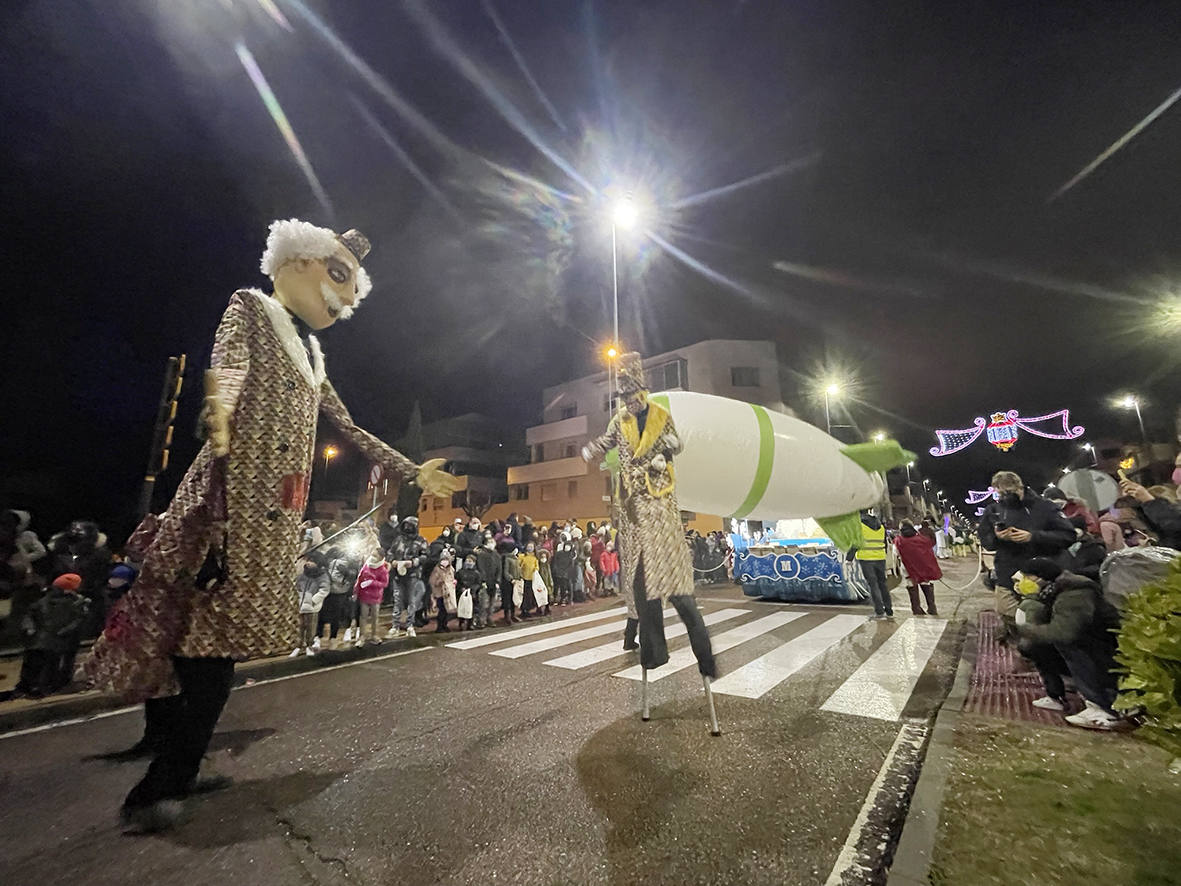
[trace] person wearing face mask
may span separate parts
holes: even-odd
[[[521,577],[521,566],[517,554],[517,546],[511,536],[506,536],[496,545],[502,561],[501,600],[504,622],[506,626],[516,623],[521,620],[517,615],[517,604],[515,598],[518,584],[522,585],[521,589],[523,595],[523,581]]]
[[[1112,708],[1117,692],[1114,657],[1120,620],[1118,612],[1104,597],[1097,581],[1065,571],[1050,558],[1032,558],[1017,575],[1015,584],[1022,599],[1017,615],[1019,650],[1036,664],[1047,694],[1033,702],[1036,707],[1060,712],[1066,710],[1066,694],[1063,675],[1071,676],[1086,705],[1081,712],[1064,718],[1070,725],[1101,730],[1115,729],[1121,721]]]
[[[484,535],[481,522],[477,517],[471,517],[468,522],[467,528],[460,532],[455,544],[457,556],[460,561],[476,551],[484,542]]]
[[[994,551],[995,605],[1004,622],[1008,639],[1015,640],[1014,623],[1018,600],[1013,588],[1013,575],[1033,557],[1047,557],[1061,563],[1067,562],[1067,549],[1077,540],[1074,528],[1057,507],[1026,486],[1020,476],[1010,471],[998,471],[992,478],[991,484],[999,498],[987,507],[978,528],[978,538],[985,549]]]
[[[1087,507],[1085,502],[1079,499],[1070,499],[1058,486],[1050,485],[1042,493],[1042,497],[1048,500],[1061,510],[1064,516],[1069,520],[1079,514],[1083,517],[1085,530],[1089,533],[1096,535],[1100,533],[1099,521],[1096,515]]]
[[[633,351],[617,359],[619,394],[624,406],[611,420],[605,434],[588,444],[581,454],[587,463],[602,459],[608,450],[617,449],[621,490],[618,543],[621,555],[622,591],[629,617],[625,631],[625,646],[635,641],[635,626],[639,625],[640,661],[644,671],[659,667],[669,660],[663,613],[664,604],[670,601],[686,628],[711,705],[710,682],[718,673],[709,634],[695,600],[691,557],[684,541],[673,461],[683,446],[670,411],[650,398],[641,356]]]
[[[525,545],[525,550],[518,555],[521,577],[524,583],[523,601],[521,609],[521,619],[529,619],[537,606],[532,587],[534,577],[538,567],[535,545],[530,542]]]
[[[416,636],[414,617],[421,607],[426,593],[423,577],[423,568],[430,555],[430,547],[424,537],[418,533],[419,522],[417,517],[410,516],[401,521],[398,532],[386,553],[386,557],[392,566],[393,589],[394,593],[393,620],[387,636],[391,638],[403,635],[410,637]]]
[[[568,534],[562,532],[558,538],[552,561],[552,570],[555,586],[556,601],[558,605],[567,605],[572,602],[573,574],[575,567],[575,557],[571,540]]]
[[[477,595],[474,628],[492,627],[492,614],[503,573],[502,559],[497,552],[495,539],[489,536],[475,554],[477,568],[481,576],[481,583]]]
[[[296,580],[296,588],[300,618],[300,642],[292,651],[289,657],[298,657],[302,652],[308,656],[313,656],[320,651],[320,638],[317,631],[318,616],[330,591],[330,578],[323,562],[319,557],[313,557],[304,562],[302,572]]]
[[[293,218],[271,224],[259,268],[273,283],[273,294],[242,288],[232,295],[215,333],[201,419],[206,440],[165,513],[145,520],[132,538],[143,543],[143,565],[134,587],[116,603],[84,666],[89,681],[130,701],[177,697],[165,743],[144,776],[127,797],[120,812],[123,823],[144,832],[176,826],[183,812],[183,800],[195,790],[201,760],[229,695],[237,661],[289,652],[300,637],[300,614],[292,598],[320,412],[370,461],[412,481],[431,494],[448,495],[456,480],[443,472],[440,460],[418,465],[356,425],[326,374],[322,349],[314,334],[351,315],[371,287],[361,263],[369,251],[369,241],[356,230],[340,234]]]
[[[112,559],[106,536],[92,520],[74,520],[66,532],[53,535],[48,546],[48,556],[44,561],[51,571],[49,579],[68,573],[80,575],[83,581],[78,593],[88,601],[89,608],[86,620],[79,634],[84,639],[95,637],[101,632],[108,609],[106,586]]]
[[[379,546],[382,551],[388,551],[399,533],[400,522],[395,508],[390,508],[387,513],[387,518],[378,529],[378,542]]]
[[[536,574],[540,579],[546,590],[546,603],[541,614],[550,615],[555,588],[549,552],[543,548],[537,552],[538,565]]]
[[[1156,536],[1160,545],[1181,551],[1181,509],[1176,502],[1177,494],[1166,486],[1156,486],[1148,488],[1129,480],[1122,480],[1120,486],[1122,493],[1134,501],[1145,522]],[[1174,482],[1181,476],[1181,466],[1173,471]]]

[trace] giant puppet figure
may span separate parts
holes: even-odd
[[[587,445],[582,454],[586,461],[602,457],[611,449],[617,449],[621,492],[617,541],[621,557],[622,593],[629,612],[624,645],[631,647],[638,624],[641,664],[644,674],[644,716],[647,720],[647,670],[660,667],[670,659],[664,632],[663,606],[670,602],[685,625],[710,701],[712,733],[718,734],[708,682],[718,675],[709,635],[693,595],[693,570],[679,511],[673,460],[682,450],[682,443],[669,410],[650,399],[640,354],[633,352],[621,356],[618,366],[618,388],[624,407],[611,420],[605,434]]]
[[[293,586],[314,453],[317,416],[321,412],[370,459],[436,493],[450,490],[451,480],[434,461],[420,467],[354,423],[326,375],[322,350],[313,333],[349,316],[371,287],[362,263],[370,242],[356,230],[341,234],[294,219],[272,223],[260,269],[273,280],[273,295],[250,289],[235,291],[216,331],[202,420],[207,439],[165,513],[144,523],[128,545],[142,549],[142,569],[132,590],[118,601],[83,670],[95,684],[136,701],[173,697],[164,740],[143,780],[129,793],[122,810],[123,821],[148,830],[171,826],[182,812],[178,800],[196,788],[199,765],[230,691],[235,662],[285,652],[296,642],[299,621]]]

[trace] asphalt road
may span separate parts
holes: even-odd
[[[231,790],[190,800],[191,818],[182,828],[162,836],[125,836],[115,821],[116,808],[145,766],[85,759],[135,742],[143,721],[137,711],[0,738],[0,883],[10,886],[65,883],[114,884],[479,883],[576,884],[692,883],[823,884],[863,847],[870,847],[843,882],[874,882],[874,819],[894,814],[872,810],[874,795],[903,782],[920,743],[894,761],[899,773],[884,779],[883,763],[898,749],[905,726],[922,730],[948,690],[958,657],[959,625],[901,615],[895,623],[865,621],[865,607],[785,606],[746,599],[735,588],[699,588],[704,615],[712,617],[715,644],[728,635],[735,644],[718,657],[725,676],[716,699],[723,736],[710,737],[700,678],[692,666],[652,683],[652,722],[640,722],[640,683],[615,675],[634,663],[634,652],[568,669],[545,662],[618,641],[617,613],[528,634],[500,628],[500,642],[472,649],[447,648],[431,636],[402,653],[235,690],[220,723],[208,766],[237,779]],[[776,612],[793,616],[772,629],[746,628]],[[943,610],[951,615],[956,600],[941,593]],[[581,618],[603,608],[591,605],[569,614]],[[669,643],[674,652],[687,644],[681,636]]]

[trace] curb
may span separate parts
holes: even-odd
[[[931,733],[928,746],[886,882],[888,886],[929,886],[931,864],[938,833],[940,814],[955,753],[955,735],[969,690],[978,652],[978,634],[972,621],[968,621],[968,630],[952,687],[937,715]]]
[[[387,640],[381,644],[341,650],[324,650],[312,657],[268,659],[240,663],[235,669],[233,690],[245,685],[250,681],[272,680],[279,677],[300,675],[339,665],[440,644],[416,637]],[[29,702],[26,706],[0,713],[0,735],[36,727],[65,720],[84,719],[108,712],[135,706],[116,696],[91,690],[69,696],[48,698]]]

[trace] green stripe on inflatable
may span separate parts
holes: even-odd
[[[769,484],[774,462],[775,444],[771,421],[765,409],[759,405],[751,404],[757,419],[759,431],[759,457],[754,479],[750,490],[745,500],[732,517],[736,519],[745,519],[761,501]]]
[[[671,413],[671,409],[669,404],[669,400],[667,395],[662,394],[651,397],[651,400]]]

